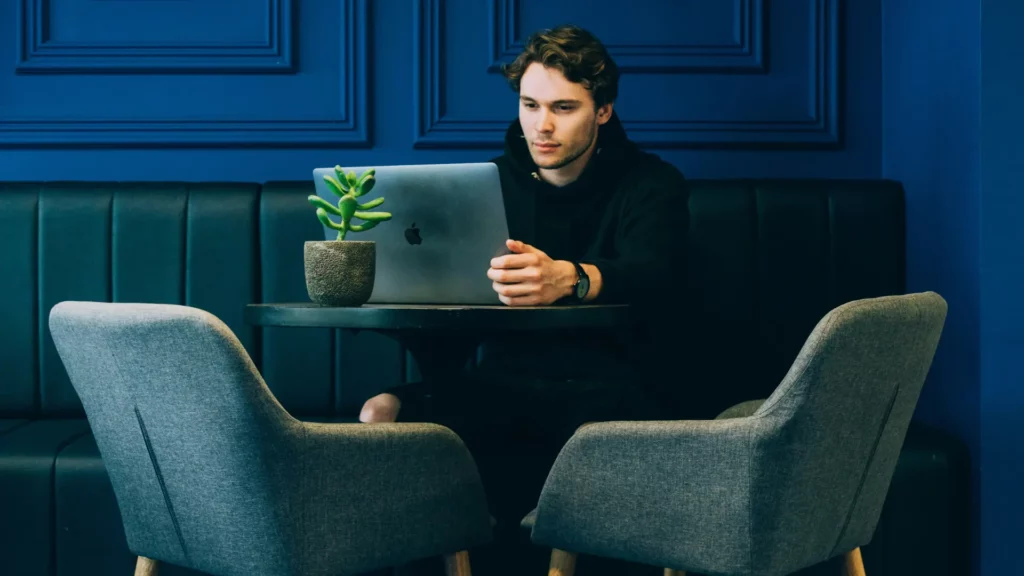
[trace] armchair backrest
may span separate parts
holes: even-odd
[[[52,308],[49,325],[57,351],[80,398],[114,489],[132,553],[217,574],[244,573],[248,566],[283,566],[289,525],[286,492],[282,482],[295,447],[288,430],[294,421],[271,395],[242,345],[222,322],[208,312],[178,305],[62,302]]]
[[[835,308],[817,324],[782,383],[753,415],[758,430],[751,481],[754,558],[762,559],[758,564],[784,570],[783,559],[827,558],[868,543],[876,527],[905,434],[940,339],[947,311],[946,301],[932,292],[853,301]]]

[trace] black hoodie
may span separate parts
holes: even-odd
[[[547,253],[553,259],[594,264],[602,274],[602,288],[593,303],[629,303],[638,324],[610,331],[587,330],[551,333],[522,333],[491,341],[485,350],[483,366],[530,377],[558,380],[572,379],[630,381],[651,377],[651,371],[637,370],[661,359],[650,357],[661,347],[665,329],[672,330],[672,313],[685,288],[688,193],[684,177],[678,169],[630,141],[615,113],[598,131],[597,149],[577,180],[560,188],[541,180],[518,121],[512,122],[506,133],[504,154],[492,160],[499,168],[510,235]]]

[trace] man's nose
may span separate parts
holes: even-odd
[[[549,133],[553,131],[554,127],[550,113],[546,110],[542,110],[539,114],[534,129],[541,133]]]

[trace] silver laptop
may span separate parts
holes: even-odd
[[[376,183],[368,193],[358,199],[361,205],[383,196],[384,203],[370,210],[391,212],[392,218],[367,231],[347,233],[346,240],[371,240],[376,242],[376,264],[375,283],[369,304],[450,304],[502,305],[486,274],[492,257],[508,253],[505,243],[508,233],[504,204],[497,166],[492,163],[462,163],[454,164],[374,166]],[[323,175],[337,175],[333,167],[315,169],[313,173],[317,195],[336,205],[340,199],[328,186]],[[352,170],[358,177],[372,166],[340,166],[347,173]],[[337,231],[324,226],[326,240],[337,239]],[[364,223],[359,218],[353,218],[352,224]],[[331,216],[332,221],[339,222],[339,217]]]

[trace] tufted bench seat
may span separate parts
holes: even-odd
[[[6,572],[19,575],[128,574],[135,561],[127,549],[113,493],[83,413],[47,331],[49,309],[61,300],[136,301],[189,304],[215,313],[237,334],[281,403],[297,418],[353,422],[364,399],[382,389],[416,376],[416,367],[397,343],[376,334],[245,325],[242,314],[246,303],[306,300],[301,243],[324,235],[306,199],[313,182],[231,183],[0,183],[0,318],[0,511],[0,560]],[[720,409],[746,399],[766,397],[785,373],[807,334],[825,311],[849,299],[904,292],[904,221],[902,189],[891,181],[694,180],[691,190],[688,238],[679,239],[689,254],[689,295],[681,304],[689,325],[679,327],[679,341],[665,343],[665,362],[671,364],[670,386],[681,417],[713,417]],[[915,425],[909,434],[875,540],[863,550],[869,574],[953,574],[965,560],[966,456],[962,445],[941,433]]]

